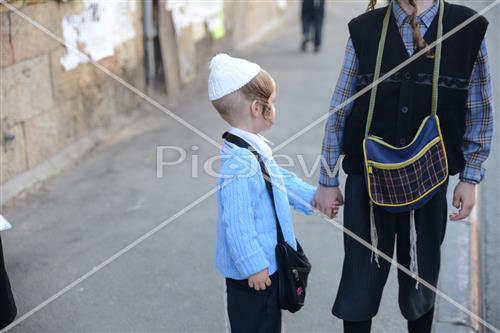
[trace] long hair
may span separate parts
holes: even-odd
[[[420,25],[416,20],[418,9],[417,4],[416,6],[415,0],[406,0],[410,5],[413,9],[410,18],[410,24],[412,28],[413,34],[413,40],[416,52],[420,51],[428,46],[427,42],[424,39],[420,32]],[[377,0],[369,0],[369,3],[366,12],[374,10],[377,2]],[[426,57],[430,58],[434,58],[434,53],[429,49],[426,53]],[[394,1],[399,1],[397,0],[391,0]]]

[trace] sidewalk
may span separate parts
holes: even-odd
[[[215,187],[215,179],[202,173],[203,162],[218,153],[217,149],[157,110],[145,107],[145,118],[95,149],[76,166],[45,184],[42,189],[24,199],[19,200],[5,210],[4,215],[13,225],[13,229],[2,234],[6,259],[20,314],[24,314]],[[42,331],[50,332],[59,331],[87,332],[92,331],[193,331],[227,332],[224,280],[214,271],[213,257],[215,233],[216,197],[212,195],[127,253],[120,257],[16,327],[15,332]],[[324,49],[319,55],[298,53],[299,25],[290,26],[245,56],[269,71],[277,81],[277,126],[266,136],[277,145],[328,111],[329,100],[341,66],[349,17],[362,12],[365,4],[337,3],[326,20]],[[330,314],[341,272],[343,253],[342,233],[317,217],[306,217],[294,213],[297,235],[314,265],[306,307],[294,316],[285,314],[284,324],[286,332],[342,332],[342,323]],[[218,142],[226,127],[212,108],[202,88],[174,112]],[[398,310],[396,270],[392,269],[379,312],[373,323],[373,332],[406,332],[406,324]],[[302,154],[309,170],[320,151],[324,127],[323,122],[279,152],[291,155]],[[166,168],[163,179],[156,178],[156,147],[167,146],[180,146],[189,152],[184,163]],[[193,163],[200,170],[200,178],[190,178]],[[318,176],[317,172],[306,181],[316,185]],[[173,160],[178,157],[173,153],[164,159]],[[444,277],[451,272],[443,271]]]

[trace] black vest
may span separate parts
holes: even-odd
[[[440,121],[449,163],[450,174],[454,175],[462,170],[465,164],[462,148],[465,129],[465,113],[469,82],[471,75],[488,23],[484,17],[479,17],[450,37],[443,41],[439,85],[438,109],[437,114]],[[386,142],[399,147],[404,146],[411,142],[424,118],[431,113],[433,60],[422,55],[382,82],[378,86],[376,104],[370,133],[383,138]],[[367,86],[372,82],[383,19],[388,8],[384,7],[365,13],[350,21],[349,26],[350,34],[359,63],[356,92]],[[370,97],[370,90],[354,101],[353,106],[345,125],[342,150],[345,154],[343,168],[346,173],[363,173],[363,160],[362,147]],[[409,58],[400,34],[394,15],[391,14],[381,68],[381,76]],[[445,2],[443,21],[443,35],[476,13],[470,8]],[[436,40],[438,15],[436,15],[424,37],[428,45]]]

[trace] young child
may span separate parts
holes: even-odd
[[[211,60],[208,84],[209,97],[221,117],[231,126],[224,136],[226,138],[221,149],[221,160],[218,196],[218,208],[216,262],[217,270],[226,277],[228,313],[232,332],[281,332],[281,312],[279,306],[277,268],[275,253],[277,238],[276,218],[278,218],[286,242],[296,249],[296,243],[289,205],[306,214],[313,214],[310,204],[316,188],[304,182],[293,173],[279,167],[273,159],[269,141],[258,133],[273,127],[275,115],[276,84],[269,74],[256,64],[220,53]],[[258,160],[250,150],[231,143],[235,139],[246,141],[261,157],[270,175],[273,186],[274,205],[268,193]],[[296,197],[302,198],[303,202],[297,202]]]

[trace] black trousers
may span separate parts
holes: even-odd
[[[407,326],[409,333],[430,333],[432,329],[433,320],[434,314],[434,307],[429,312],[423,315],[422,317],[415,320],[408,321]],[[371,328],[372,320],[371,319],[364,321],[357,321],[353,322],[344,320],[343,323],[344,329],[344,333],[371,333]]]
[[[279,306],[278,289],[278,274],[274,273],[271,277],[271,285],[263,291],[258,291],[248,286],[248,280],[240,280],[226,279],[227,301],[229,319],[232,333],[279,333],[281,330],[281,311]]]
[[[321,46],[322,38],[323,15],[312,13],[302,14],[302,24],[303,36],[306,40],[310,38],[311,30],[314,34],[314,43],[315,47]]]
[[[391,264],[379,257],[380,269],[375,262],[371,262],[371,251],[348,235],[344,235],[344,243],[345,255],[341,280],[332,311],[333,315],[348,321],[365,321],[375,316],[378,311],[383,289],[386,282]],[[444,238],[447,220],[446,183],[422,208],[415,211],[415,221],[417,233],[417,252],[419,277],[436,287],[440,266],[440,247]],[[397,261],[408,269],[410,260],[409,213],[392,214],[379,207],[374,207],[375,223],[377,228],[378,242],[378,249],[392,258],[396,242]],[[370,242],[370,225],[368,196],[363,175],[348,175],[345,191],[344,226],[368,242]],[[421,284],[416,289],[416,280],[398,269],[399,295],[399,306],[402,314],[408,320],[418,319],[431,310],[435,302],[435,293]]]
[[[13,321],[15,317],[17,312],[9,281],[5,267],[4,263],[3,252],[1,237],[0,238],[0,329],[4,328]]]

